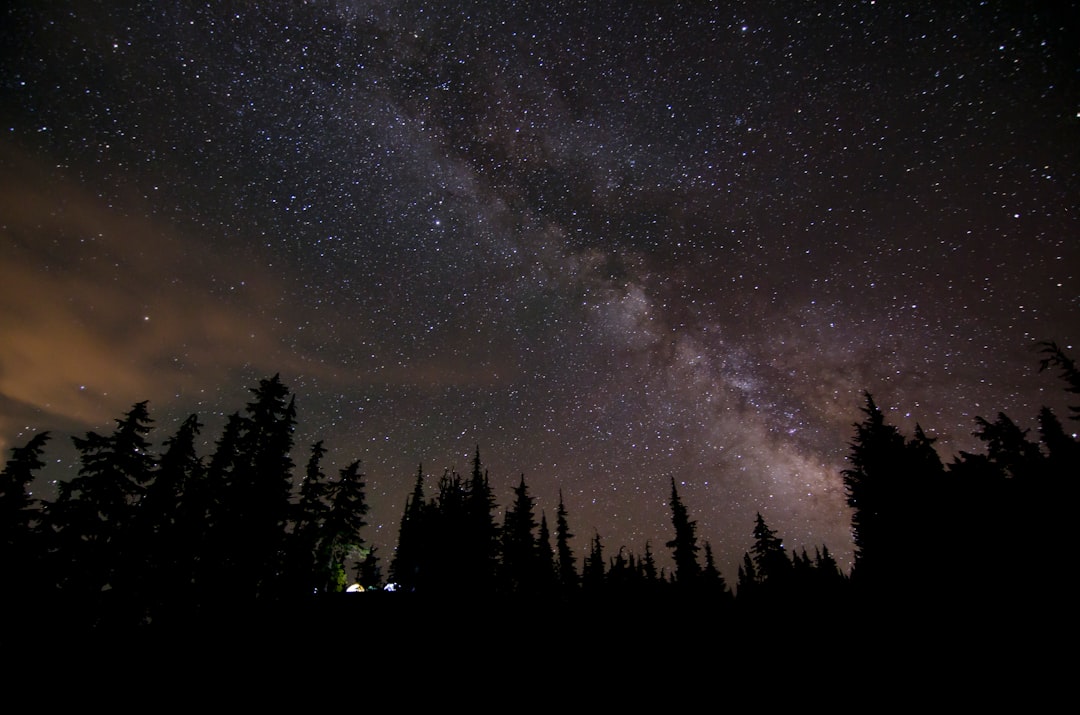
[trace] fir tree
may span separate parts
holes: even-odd
[[[657,568],[654,555],[651,549],[651,542],[646,541],[644,554],[639,564],[643,580],[647,585],[653,585],[657,584],[662,580]]]
[[[911,532],[905,528],[907,521],[916,517],[904,509],[908,500],[904,492],[913,486],[905,482],[905,463],[909,452],[903,437],[895,427],[886,424],[884,416],[870,394],[866,392],[865,419],[855,425],[856,432],[848,459],[851,466],[842,472],[848,504],[853,509],[852,520],[855,560],[853,576],[865,582],[879,583],[886,579],[895,579],[905,573],[903,536]]]
[[[731,599],[731,593],[724,578],[716,565],[710,542],[706,541],[704,547],[704,554],[705,564],[701,573],[701,584],[705,595],[726,600]]]
[[[548,594],[556,590],[558,582],[558,575],[554,549],[552,548],[550,532],[546,519],[546,515],[542,510],[537,541],[537,589],[539,593]]]
[[[338,481],[331,486],[330,505],[323,527],[319,548],[320,557],[321,584],[323,592],[339,592],[345,589],[346,573],[345,567],[348,560],[360,554],[364,541],[359,532],[366,524],[365,518],[369,508],[366,502],[364,476],[360,471],[360,462],[356,460],[340,471]]]
[[[700,567],[696,557],[699,549],[696,538],[696,521],[690,521],[686,508],[679,497],[673,477],[671,483],[671,497],[670,501],[675,535],[673,539],[667,542],[667,546],[672,549],[675,566],[674,579],[675,583],[687,586],[694,586],[700,574]]]
[[[146,489],[135,520],[131,550],[133,577],[138,586],[141,600],[153,611],[187,607],[193,598],[192,585],[198,560],[202,550],[206,511],[205,504],[199,501],[199,484],[203,477],[203,463],[196,451],[195,443],[202,426],[196,415],[190,415],[180,426],[176,434],[165,441],[163,453],[153,480]]]
[[[537,526],[534,515],[534,499],[529,495],[523,474],[519,484],[514,490],[514,501],[511,507],[506,513],[502,530],[502,588],[509,593],[528,593],[534,589],[539,579],[540,568],[538,562],[536,540],[534,532]]]
[[[606,578],[606,568],[603,555],[603,549],[600,534],[596,532],[591,542],[589,552],[584,561],[581,577],[581,586],[583,590],[594,593],[604,589]]]
[[[305,468],[305,476],[299,491],[299,499],[294,508],[291,533],[288,539],[287,558],[287,578],[289,589],[298,594],[312,594],[325,586],[325,578],[318,576],[319,544],[323,534],[323,528],[330,510],[329,499],[331,489],[320,463],[327,452],[321,440],[312,445],[309,458]]]
[[[564,504],[562,492],[560,488],[556,525],[556,552],[559,583],[564,590],[573,591],[577,589],[580,581],[573,552],[569,542],[573,535],[569,530],[568,521],[568,514]]]
[[[31,494],[30,487],[38,470],[45,466],[41,458],[45,445],[50,438],[49,432],[39,432],[24,445],[12,448],[10,457],[0,475],[0,574],[7,584],[19,584],[19,589],[36,590],[37,580],[37,570],[42,553],[36,529],[41,513],[36,500]]]
[[[1069,356],[1053,341],[1040,342],[1041,351],[1044,357],[1040,360],[1040,372],[1051,367],[1056,367],[1060,369],[1060,376],[1066,383],[1066,391],[1072,394],[1080,395],[1080,372],[1073,359]],[[1080,420],[1080,405],[1070,405],[1071,419]]]
[[[499,533],[494,514],[496,505],[487,474],[482,468],[478,445],[475,452],[466,498],[464,522],[460,537],[460,575],[464,582],[470,584],[470,588],[483,592],[493,592],[499,557]]]
[[[49,507],[50,525],[54,539],[55,572],[61,576],[61,587],[85,594],[97,594],[103,589],[128,588],[137,571],[129,560],[132,555],[131,527],[146,484],[152,479],[156,461],[146,437],[153,427],[145,401],[136,404],[117,423],[116,431],[107,436],[90,431],[85,438],[72,437],[80,456],[80,468],[77,476],[68,482],[60,482],[57,500]]]
[[[760,583],[759,577],[755,566],[749,552],[744,552],[742,563],[738,570],[737,579],[737,589],[736,596],[740,602],[749,602],[754,600],[757,595]]]
[[[759,511],[756,515],[753,533],[754,542],[751,550],[758,582],[765,583],[779,584],[785,582],[791,571],[792,563],[788,558],[781,540],[772,529],[768,527]]]
[[[407,500],[399,526],[399,537],[390,568],[390,579],[396,588],[409,592],[423,589],[423,583],[426,576],[424,549],[428,542],[428,526],[426,516],[427,512],[423,484],[424,480],[423,467],[419,465],[413,489]]]

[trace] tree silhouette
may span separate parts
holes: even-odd
[[[331,488],[320,464],[327,451],[321,439],[312,445],[305,471],[305,477],[300,487],[298,501],[293,512],[291,534],[288,539],[286,577],[287,589],[299,595],[315,593],[325,587],[327,579],[319,574],[319,548],[330,509],[329,499]]]
[[[130,589],[137,573],[130,530],[137,512],[136,507],[152,477],[156,462],[146,437],[152,428],[146,401],[135,404],[122,418],[116,420],[117,427],[110,436],[88,431],[85,438],[72,437],[80,459],[79,474],[70,481],[58,483],[58,498],[48,509],[53,548],[53,570],[59,577],[60,589],[90,599],[96,599],[102,590]]]
[[[555,553],[551,543],[551,537],[545,514],[542,510],[536,544],[537,552],[537,582],[536,589],[539,594],[544,595],[553,594],[557,589],[558,583],[558,574]]]
[[[590,544],[590,549],[584,561],[581,577],[581,584],[582,590],[592,594],[598,593],[604,589],[606,577],[606,566],[604,561],[602,541],[599,533],[596,532]]]
[[[782,541],[773,530],[768,527],[760,512],[755,516],[755,522],[752,534],[754,540],[751,550],[758,582],[764,584],[783,584],[789,576],[792,568],[792,563],[789,559],[784,548]]]
[[[1080,394],[1080,370],[1076,366],[1075,361],[1069,356],[1053,341],[1045,341],[1040,343],[1041,351],[1044,357],[1040,361],[1040,372],[1053,367],[1059,368],[1061,378],[1067,383],[1066,391],[1073,394]],[[1071,419],[1080,420],[1080,405],[1072,405],[1068,408],[1072,411]]]
[[[534,499],[529,495],[523,474],[519,484],[514,490],[514,502],[506,512],[502,532],[502,552],[501,575],[502,588],[508,593],[524,593],[531,592],[539,581],[541,566],[539,562],[536,540],[534,532],[537,526],[534,515]]]
[[[558,579],[564,591],[576,591],[580,582],[573,552],[569,542],[573,535],[569,528],[568,521],[568,514],[564,504],[562,491],[560,488],[556,522],[556,551],[558,574]]]
[[[424,477],[422,465],[419,465],[413,489],[407,500],[399,526],[399,536],[390,569],[390,580],[403,591],[412,592],[423,588],[426,573],[424,551],[429,541],[428,534],[427,506],[425,500],[423,483]]]
[[[251,389],[253,400],[247,404],[244,414],[230,416],[210,464],[210,477],[215,496],[211,527],[215,558],[207,586],[209,591],[226,594],[231,598],[258,597],[275,597],[286,591],[286,529],[292,510],[291,499],[293,462],[291,456],[296,418],[295,400],[276,374]]]
[[[11,455],[0,475],[0,574],[6,583],[15,585],[15,590],[27,590],[32,588],[36,582],[41,554],[39,540],[35,532],[40,516],[40,511],[29,490],[37,471],[46,465],[41,458],[46,444],[50,438],[50,432],[38,432],[25,445],[12,448]]]
[[[344,590],[346,583],[346,564],[348,559],[357,556],[365,543],[359,532],[366,524],[365,518],[368,511],[366,500],[364,476],[360,471],[360,463],[357,459],[341,470],[338,481],[331,486],[329,509],[326,516],[318,549],[319,559],[319,581],[324,592],[332,593]]]
[[[136,599],[146,605],[151,617],[161,616],[163,610],[178,611],[193,597],[192,587],[198,560],[203,548],[205,519],[207,510],[200,488],[204,470],[203,462],[197,454],[195,443],[202,427],[196,415],[189,415],[175,434],[164,442],[165,448],[152,481],[146,488],[134,522],[130,550],[132,577],[138,588]]]
[[[694,586],[700,574],[700,568],[697,558],[698,546],[696,536],[696,522],[689,519],[688,512],[679,497],[674,480],[672,477],[670,505],[672,512],[672,518],[675,535],[673,539],[667,542],[667,547],[672,549],[675,566],[674,579],[675,583],[684,586]]]
[[[904,508],[908,500],[904,492],[913,485],[905,482],[908,450],[904,438],[895,427],[885,423],[884,416],[869,393],[865,393],[864,420],[855,425],[856,432],[848,457],[851,467],[842,471],[848,505],[853,508],[852,521],[855,556],[852,578],[868,584],[878,584],[901,577],[906,548],[903,539],[914,519]]]
[[[704,595],[709,598],[714,598],[724,602],[729,601],[732,595],[723,576],[717,567],[710,542],[706,541],[704,547],[705,564],[701,573],[701,584]]]
[[[461,552],[459,558],[460,575],[464,583],[470,584],[470,588],[485,592],[494,591],[499,555],[499,530],[495,520],[494,512],[496,505],[487,474],[482,468],[478,445],[473,460],[472,470],[465,502],[465,521],[461,536]]]

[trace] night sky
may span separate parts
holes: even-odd
[[[478,445],[502,513],[521,474],[551,523],[561,488],[579,558],[596,532],[611,556],[621,545],[669,564],[671,478],[731,583],[759,511],[790,549],[826,544],[847,571],[851,562],[850,517],[840,475],[866,389],[908,435],[918,420],[948,462],[958,450],[980,451],[973,418],[1003,412],[1030,429],[1042,404],[1065,416],[1066,396],[1056,375],[1038,372],[1038,341],[1055,340],[1076,358],[1080,332],[1080,90],[1077,3],[965,2],[504,3],[492,2],[8,2],[0,23],[0,444],[5,450],[48,428],[52,479],[74,474],[69,435],[105,431],[134,403],[148,398],[158,446],[192,411],[203,417],[207,454],[228,413],[242,409],[258,379],[278,373],[298,397],[297,464],[317,438],[327,440],[328,472],[361,458],[371,507],[366,536],[388,565],[401,512],[420,463],[434,480],[448,466],[466,474]]]

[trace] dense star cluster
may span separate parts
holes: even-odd
[[[324,0],[251,3],[16,2],[7,4],[0,27],[0,444],[6,450],[44,429],[76,435],[101,428],[144,399],[163,440],[194,412],[207,424],[205,450],[257,380],[278,373],[297,396],[297,463],[312,442],[325,440],[328,464],[361,463],[367,476],[369,540],[389,555],[416,471],[466,470],[478,445],[502,509],[522,475],[552,524],[560,489],[584,554],[591,536],[668,559],[671,478],[730,581],[760,513],[792,549],[826,544],[845,568],[852,559],[851,525],[841,474],[866,390],[900,429],[924,428],[944,457],[978,447],[975,418],[1005,413],[1028,428],[1043,404],[1067,414],[1057,378],[1038,371],[1038,341],[1054,340],[1074,356],[1080,317],[1078,30],[1071,5],[979,2],[500,3]],[[75,469],[54,440],[52,479],[68,479]]]

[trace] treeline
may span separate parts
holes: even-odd
[[[274,604],[363,609],[365,603],[447,603],[479,599],[514,603],[528,599],[566,606],[624,603],[675,604],[722,614],[760,605],[800,609],[885,603],[908,608],[931,608],[973,598],[1000,604],[1048,602],[1064,592],[1071,570],[1067,556],[1080,458],[1080,445],[1048,407],[1039,411],[1037,440],[1005,415],[975,421],[985,454],[960,453],[946,466],[919,425],[910,438],[889,423],[868,393],[843,476],[852,513],[855,559],[850,575],[842,572],[826,545],[791,553],[758,512],[752,526],[753,546],[744,556],[733,586],[724,578],[672,480],[670,486],[671,531],[664,543],[674,568],[659,568],[650,542],[639,555],[625,548],[606,549],[599,532],[592,534],[579,558],[561,492],[552,525],[531,496],[523,475],[502,515],[477,449],[469,476],[447,471],[433,485],[421,466],[401,516],[397,548],[385,560],[363,538],[368,509],[359,461],[327,476],[321,464],[327,451],[321,441],[310,446],[301,468],[294,462],[295,398],[277,376],[259,381],[243,411],[230,415],[209,456],[197,454],[202,423],[192,414],[156,451],[148,439],[154,426],[145,401],[133,405],[108,436],[92,432],[74,439],[80,468],[51,501],[35,500],[28,489],[42,467],[49,434],[44,431],[13,450],[0,477],[0,568],[6,594],[36,618],[100,628],[195,622],[223,613],[252,612]],[[1046,343],[1041,368],[1058,368],[1070,393],[1080,393],[1080,372],[1056,344]],[[345,590],[362,590],[376,595],[337,597]]]

